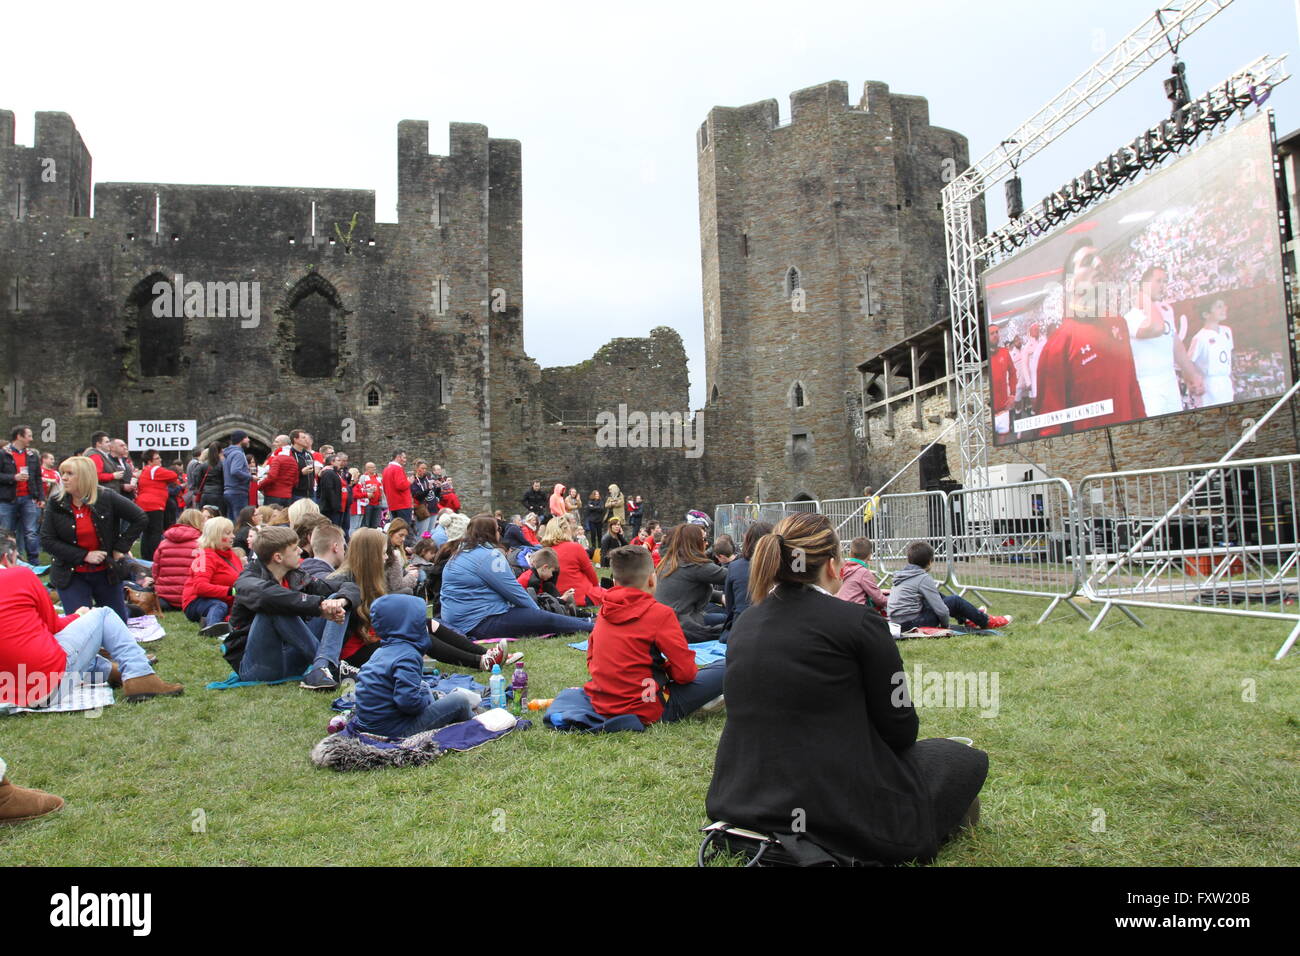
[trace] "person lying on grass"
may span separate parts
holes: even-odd
[[[887,603],[889,619],[905,632],[920,627],[947,627],[950,616],[969,626],[983,629],[1004,627],[1013,622],[1011,616],[989,616],[983,608],[978,608],[958,595],[942,595],[934,579],[928,572],[934,557],[933,548],[924,542],[917,541],[910,544],[907,550],[908,565],[895,574]]]
[[[587,664],[591,679],[584,687],[596,712],[605,717],[634,714],[647,726],[661,720],[668,722],[682,719],[697,710],[712,711],[723,706],[724,661],[699,669],[673,609],[655,599],[656,577],[653,561],[647,548],[627,545],[610,553],[614,586],[607,591],[588,643]]]
[[[236,581],[236,596],[230,619],[230,634],[226,637],[224,655],[243,681],[271,681],[303,676],[318,657],[321,636],[327,621],[344,622],[348,610],[360,601],[360,593],[355,584],[313,579],[300,570],[301,556],[297,533],[291,527],[260,528],[254,546],[258,562],[247,567]]]
[[[402,738],[471,718],[477,695],[455,691],[437,701],[423,679],[423,659],[429,637],[425,603],[414,595],[389,595],[378,598],[370,607],[370,618],[379,640],[378,648],[362,668],[357,680],[353,718],[357,730],[393,738]]]
[[[18,565],[16,540],[10,532],[0,528],[0,704],[35,706],[52,701],[65,685],[70,691],[76,683],[98,675],[112,686],[120,686],[129,702],[135,703],[157,696],[181,696],[183,685],[164,682],[155,673],[125,622],[110,607],[79,607],[75,613],[59,616],[46,588],[31,570]]]

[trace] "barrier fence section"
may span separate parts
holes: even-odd
[[[878,569],[881,586],[887,586],[893,575],[905,565],[908,545],[915,541],[927,542],[935,551],[930,573],[941,584],[948,582],[951,574],[949,556],[951,552],[947,512],[947,497],[943,491],[935,491],[893,494],[863,498],[829,499],[821,502],[821,509],[830,519],[847,555],[850,541],[857,536],[871,538],[873,545],[872,565]]]
[[[1300,470],[1300,455],[1088,475],[1078,484],[1078,530],[1084,556],[1083,594],[1103,605],[1091,628],[1095,629],[1109,610],[1115,607],[1141,625],[1131,608],[1150,607],[1285,620],[1295,625],[1275,659],[1284,657],[1300,634],[1300,549],[1294,501]]]
[[[1092,619],[1071,600],[1080,590],[1081,574],[1073,489],[1064,479],[1053,478],[1003,485],[966,488],[949,494],[953,565],[952,586],[960,593],[970,591],[982,596],[982,592],[1014,593],[1049,598],[1051,602],[1038,620],[1042,624],[1062,602],[1086,620]]]
[[[821,503],[817,501],[802,500],[789,502],[754,502],[723,504],[715,507],[714,535],[727,534],[731,536],[739,551],[744,535],[753,523],[761,521],[774,525],[790,514],[801,512],[819,512]]]

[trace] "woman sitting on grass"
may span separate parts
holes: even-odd
[[[493,516],[481,514],[472,519],[464,537],[456,543],[454,553],[443,573],[441,588],[441,619],[448,625],[474,638],[501,638],[591,630],[591,621],[543,611],[517,581],[499,544],[497,524]]]
[[[944,841],[979,818],[978,794],[987,775],[987,754],[950,739],[917,740],[918,717],[906,688],[903,663],[885,622],[874,610],[831,596],[840,588],[840,543],[826,515],[805,513],[788,516],[756,544],[750,568],[751,607],[736,621],[728,645],[725,691],[728,720],[720,739],[706,806],[711,818],[762,832],[790,832],[792,808],[802,808],[807,837],[825,849],[862,860],[889,864],[932,860]]]
[[[405,546],[409,533],[409,527],[403,518],[394,518],[387,527],[388,545],[385,562],[387,593],[400,594],[412,594],[419,577],[418,568],[409,567]]]
[[[233,549],[234,531],[232,522],[226,518],[212,518],[205,524],[200,539],[201,548],[195,556],[183,590],[182,604],[186,618],[202,625],[200,634],[204,636],[222,636],[230,631],[228,626],[220,626],[228,617],[233,601],[233,587],[244,567],[242,559]]]
[[[656,570],[658,581],[655,598],[674,609],[688,641],[692,643],[714,640],[720,636],[727,614],[721,606],[711,604],[714,587],[722,588],[725,584],[728,569],[713,562],[706,553],[707,541],[703,527],[692,524],[681,524],[670,530],[662,545],[663,556]]]
[[[574,603],[579,607],[600,605],[605,591],[600,585],[596,570],[585,548],[574,540],[574,530],[576,522],[564,520],[547,522],[540,539],[541,546],[552,549],[559,561],[559,570],[554,578],[555,588],[561,592],[572,591]]]

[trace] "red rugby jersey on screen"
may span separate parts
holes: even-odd
[[[1035,411],[1042,414],[1109,399],[1113,401],[1113,412],[1079,421],[1049,426],[1036,431],[1039,437],[1063,434],[1089,427],[1117,424],[1145,417],[1145,409],[1135,370],[1126,322],[1120,317],[1106,316],[1091,321],[1065,317],[1057,330],[1050,335],[1039,357],[1037,375],[1039,393]]]

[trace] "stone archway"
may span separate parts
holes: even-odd
[[[269,453],[276,432],[259,422],[253,421],[236,414],[231,414],[218,417],[199,424],[198,433],[199,450],[205,448],[213,441],[220,440],[228,442],[232,431],[243,430],[251,438],[250,449],[261,461]]]

